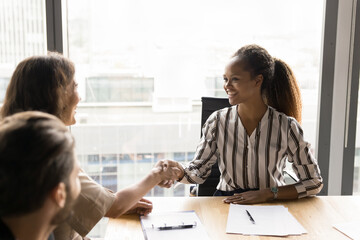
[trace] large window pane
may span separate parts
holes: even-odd
[[[7,86],[14,69],[19,62],[25,58],[34,55],[42,55],[46,53],[45,10],[45,0],[0,0],[0,106],[4,99]]]
[[[68,2],[68,21],[69,57],[76,63],[76,77],[82,99],[77,112],[77,124],[71,129],[77,140],[77,149],[79,156],[87,156],[98,155],[98,158],[81,157],[84,169],[98,163],[98,168],[93,168],[93,174],[98,175],[114,188],[114,178],[103,178],[102,175],[117,172],[118,189],[138,180],[149,171],[158,159],[169,158],[185,162],[192,159],[200,134],[200,96],[225,96],[222,87],[222,76],[224,67],[232,54],[243,45],[255,43],[264,47],[275,57],[281,58],[293,68],[301,87],[303,102],[303,126],[306,138],[315,147],[319,71],[323,1],[289,1],[285,0],[277,1],[198,0],[194,1],[186,0],[177,2],[162,0],[149,1],[141,0],[78,0]],[[189,196],[189,186],[174,189],[153,189],[148,196]],[[105,164],[103,156],[116,156],[118,166],[109,168]]]

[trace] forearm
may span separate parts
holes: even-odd
[[[275,200],[274,199],[274,194],[269,187],[265,189],[257,190],[253,191],[249,191],[231,196],[224,199],[225,204],[226,203],[243,204],[251,204],[267,202]],[[286,185],[288,186],[284,186],[278,187],[278,190],[276,199],[285,200],[297,199],[298,197],[298,193],[294,185]]]
[[[158,175],[152,172],[149,174],[140,181],[128,187],[122,189],[116,193],[116,198],[112,206],[106,214],[105,216],[114,218],[118,217],[126,212],[133,206],[149,191],[161,181]]]

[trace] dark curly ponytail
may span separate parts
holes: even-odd
[[[299,122],[301,122],[301,112],[302,106],[300,90],[295,77],[290,67],[286,63],[279,59],[274,58],[263,48],[257,45],[247,45],[238,50],[232,57],[239,57],[244,64],[245,70],[249,71],[252,77],[259,75],[263,75],[263,82],[261,88],[261,92],[264,98],[266,104],[287,115],[295,118]]]

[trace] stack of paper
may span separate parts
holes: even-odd
[[[276,236],[299,235],[307,232],[301,225],[288,211],[288,209],[283,206],[260,206],[238,205],[231,204],[229,210],[226,233],[235,233],[247,235],[269,235]],[[246,210],[250,213],[255,222],[254,224],[250,219],[249,215],[247,214]]]
[[[194,211],[185,211],[181,212],[159,213],[152,213],[147,216],[141,216],[140,218],[142,227],[144,234],[145,239],[150,240],[156,239],[157,240],[165,239],[178,240],[189,240],[193,239],[200,240],[198,239],[205,240],[209,239],[209,238],[200,220]],[[166,230],[159,230],[166,226],[180,226],[182,225],[194,225],[194,227],[189,228]]]

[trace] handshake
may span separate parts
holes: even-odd
[[[158,179],[158,186],[168,188],[172,186],[175,180],[178,180],[183,178],[184,174],[184,170],[182,166],[182,165],[175,161],[171,160],[161,160],[156,163],[156,164],[152,170],[152,174],[154,174]]]

